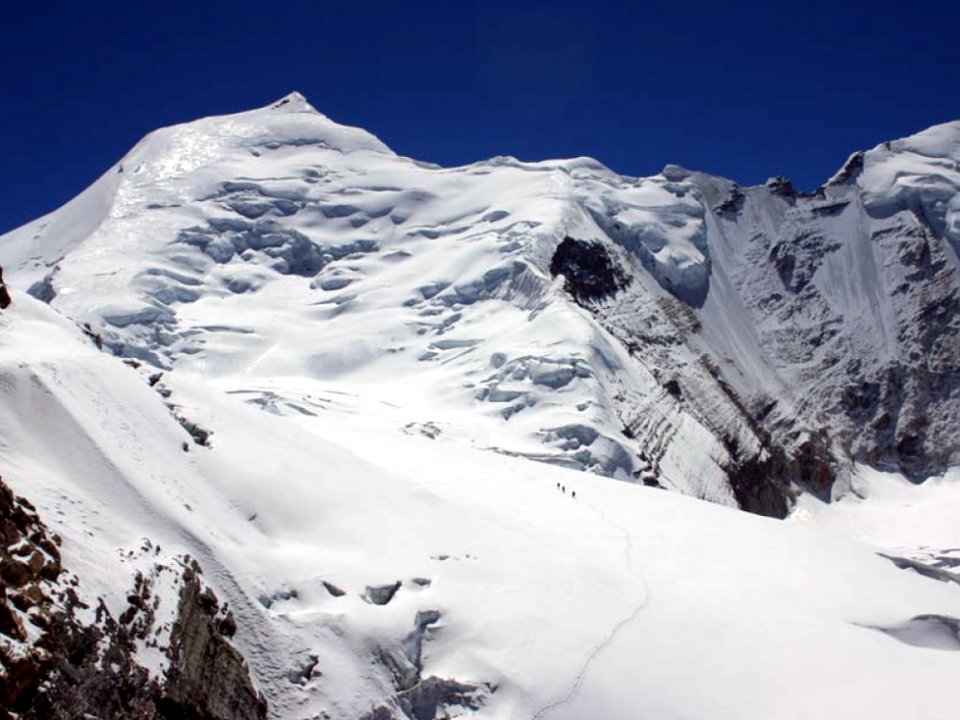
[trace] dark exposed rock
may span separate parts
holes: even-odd
[[[204,447],[210,447],[213,432],[184,417],[176,406],[169,405],[172,413],[181,426],[190,436],[195,444]]]
[[[735,440],[727,439],[727,448],[733,460],[724,467],[740,508],[756,514],[784,518],[789,512],[795,497],[795,489],[801,488],[814,493],[822,499],[827,499],[836,476],[836,460],[831,453],[827,439],[821,435],[808,435],[793,444],[791,450],[774,443],[762,429],[758,433],[766,442],[759,453],[744,457],[740,453]]]
[[[165,717],[201,720],[260,720],[266,717],[266,700],[252,687],[247,666],[240,652],[227,641],[218,630],[217,612],[219,608],[215,595],[201,584],[199,567],[194,561],[184,569],[178,617],[172,632],[169,652],[171,664],[165,680],[164,693],[160,706]]]
[[[226,615],[217,622],[217,628],[220,634],[227,638],[231,638],[235,636],[238,628],[235,618],[232,611],[227,611]]]
[[[301,667],[291,670],[288,674],[288,678],[291,683],[304,686],[308,684],[312,678],[322,674],[317,668],[319,664],[319,656],[310,654]]]
[[[404,644],[404,649],[407,656],[418,672],[422,671],[422,646],[429,627],[439,622],[441,616],[439,611],[433,610],[418,611],[415,618],[414,627],[413,631],[406,637]]]
[[[265,594],[258,595],[258,602],[265,608],[270,608],[277,601],[291,600],[299,597],[298,591],[294,588],[286,588],[275,591],[269,595]]]
[[[399,646],[390,646],[378,649],[376,656],[377,661],[389,671],[394,685],[398,691],[405,691],[415,686],[420,678],[420,670],[409,658],[405,649]]]
[[[7,562],[13,554],[27,559],[17,567],[17,573],[27,573],[27,581],[15,587],[7,584],[0,595],[0,632],[25,641],[23,618],[15,612],[29,610],[29,622],[42,631],[35,643],[15,653],[0,653],[0,718],[14,711],[24,720],[70,720],[87,715],[109,720],[128,718],[135,720],[154,720],[158,718],[155,702],[159,688],[133,659],[134,639],[129,630],[115,622],[101,602],[94,625],[86,625],[77,618],[75,610],[86,607],[73,589],[62,590],[58,583],[63,572],[58,548],[59,538],[47,529],[30,503],[17,496],[0,480],[0,522],[3,528],[3,543],[0,547],[0,556]]]
[[[27,291],[29,295],[42,302],[49,304],[56,298],[57,294],[53,284],[53,278],[57,268],[40,280],[31,285]]]
[[[445,707],[455,707],[473,711],[479,710],[487,695],[495,691],[494,687],[486,685],[479,686],[431,676],[418,683],[410,689],[399,694],[399,705],[407,716],[416,720],[435,720],[438,716],[438,710]]]
[[[85,625],[76,617],[73,605],[68,604],[65,611],[52,613],[48,627],[39,644],[40,650],[31,658],[38,667],[31,681],[29,707],[21,717],[39,720],[72,720],[77,717],[93,716],[105,720],[128,718],[135,720],[162,720],[156,709],[160,691],[158,683],[150,678],[146,669],[136,664],[134,639],[127,629],[117,623],[102,604],[98,608],[96,625]]]
[[[674,397],[678,399],[682,397],[681,387],[676,379],[672,379],[665,382],[663,386],[667,393]]]
[[[396,715],[387,707],[383,705],[379,705],[367,713],[361,716],[360,720],[396,720]]]
[[[84,323],[81,327],[81,329],[86,336],[90,339],[99,350],[103,350],[104,343],[102,335],[93,330],[93,329],[89,323]]]
[[[745,195],[738,185],[733,185],[730,190],[729,195],[725,198],[717,205],[716,210],[721,213],[731,214],[735,215],[742,209],[745,201]]]
[[[19,585],[0,583],[0,634],[13,640],[26,641],[25,621],[31,623],[40,633],[35,643],[16,647],[0,643],[0,720],[36,720],[71,720],[94,717],[103,720],[263,720],[266,716],[266,703],[253,687],[246,664],[239,652],[225,639],[237,628],[232,615],[202,583],[197,563],[184,560],[180,601],[169,645],[170,670],[165,678],[155,678],[137,662],[137,643],[152,640],[157,602],[150,579],[138,572],[127,598],[128,607],[115,619],[101,599],[97,602],[94,621],[82,620],[77,611],[88,608],[72,586],[77,580],[61,567],[58,537],[47,529],[30,503],[18,497],[0,479],[0,564],[15,570]]]
[[[627,285],[629,276],[602,244],[566,237],[558,246],[551,261],[550,269],[552,276],[563,275],[565,279],[565,290],[581,303],[604,298],[615,293]]]
[[[363,598],[369,602],[376,605],[385,605],[391,601],[402,585],[401,581],[397,581],[391,584],[378,586],[367,586]]]
[[[836,460],[831,451],[825,433],[815,436],[809,436],[797,445],[793,451],[792,456],[786,467],[786,478],[790,481],[814,492],[823,499],[828,499],[830,490],[836,477]]]
[[[861,150],[852,154],[841,169],[831,180],[827,185],[840,185],[847,184],[853,180],[859,175],[863,168],[864,162],[864,154]]]
[[[7,558],[0,558],[0,579],[8,586],[14,588],[21,588],[30,580],[32,576],[30,567],[25,563],[13,557]]]
[[[463,713],[451,713],[451,709],[474,711],[480,709],[488,696],[497,690],[497,686],[487,683],[475,684],[434,676],[422,677],[423,664],[422,647],[429,628],[440,620],[440,612],[433,610],[417,612],[413,629],[404,640],[402,647],[393,646],[379,649],[376,657],[391,673],[397,693],[392,702],[396,711],[385,705],[378,706],[362,717],[366,720],[396,720],[400,717],[410,720],[434,720],[458,716]]]
[[[322,581],[322,584],[329,594],[334,597],[341,597],[345,595],[345,591],[333,584],[327,581]]]
[[[6,309],[10,305],[12,301],[6,286],[3,280],[3,271],[1,266],[0,269],[0,309]]]
[[[766,181],[765,185],[773,194],[785,197],[795,197],[797,193],[790,179],[784,176],[777,176],[771,178]]]
[[[15,601],[11,598],[11,603],[7,602],[6,589],[0,585],[0,634],[15,640],[25,640],[27,635],[19,616],[9,605]]]
[[[788,514],[792,497],[789,486],[782,478],[783,467],[786,463],[782,450],[761,453],[731,463],[724,468],[726,472],[739,507],[752,513],[782,518]]]

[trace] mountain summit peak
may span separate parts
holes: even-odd
[[[287,95],[270,105],[270,109],[277,110],[284,110],[290,112],[302,112],[304,111],[317,112],[316,108],[311,105],[304,95],[297,91],[293,91]]]

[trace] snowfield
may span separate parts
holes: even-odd
[[[599,718],[705,719],[954,718],[960,672],[960,489],[956,469],[920,485],[847,457],[832,490],[799,493],[786,522],[741,512],[727,465],[747,449],[769,452],[744,406],[773,398],[772,418],[808,412],[805,383],[822,368],[820,356],[787,357],[799,347],[772,333],[819,324],[817,299],[791,306],[801,317],[756,316],[757,286],[732,226],[702,203],[740,189],[678,168],[648,179],[623,178],[587,158],[526,164],[507,157],[447,170],[397,156],[366,131],[336,125],[295,94],[268,108],[159,130],[65,208],[0,238],[0,256],[15,302],[0,318],[0,473],[64,538],[64,564],[79,576],[83,590],[120,613],[134,571],[148,567],[144,539],[164,558],[190,553],[238,618],[237,640],[276,719],[360,718],[382,705],[400,716],[398,697],[433,678],[460,684],[474,704],[440,706],[436,716],[548,720]],[[954,123],[868,153],[862,177],[888,220],[920,194],[937,210],[949,268],[960,233],[960,173],[941,159],[945,145],[957,158],[960,126]],[[843,351],[873,363],[868,333],[851,334],[870,312],[895,336],[900,312],[873,273],[852,277],[831,261],[809,271],[850,329]],[[574,301],[550,261],[564,236],[601,245],[633,278],[599,306]],[[782,211],[769,188],[753,188],[742,201],[758,227]],[[950,466],[952,387],[930,409]],[[142,647],[143,663],[162,674],[163,658]],[[208,447],[195,443],[194,428],[212,431]]]
[[[212,449],[181,449],[189,438],[139,372],[97,350],[52,311],[23,295],[3,318],[0,381],[3,468],[18,490],[32,495],[65,539],[65,563],[77,570],[86,591],[121,604],[132,561],[122,556],[148,537],[168,554],[188,552],[199,558],[215,586],[239,614],[239,641],[278,717],[357,717],[392,694],[388,674],[370,663],[376,651],[403,647],[419,613],[437,612],[422,642],[425,673],[496,687],[478,715],[503,718],[586,717],[950,717],[960,642],[943,627],[930,641],[890,634],[920,615],[960,616],[960,586],[900,570],[866,544],[656,490],[472,448],[461,439],[399,433],[388,418],[355,397],[317,389],[297,399],[324,405],[317,414],[269,415],[195,377],[169,383],[173,398],[195,421],[217,429]],[[369,586],[401,585],[386,606],[365,601]],[[313,655],[319,670],[301,684],[290,679]],[[324,582],[344,592],[335,598]]]

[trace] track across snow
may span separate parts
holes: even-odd
[[[579,693],[592,664],[605,649],[614,643],[620,631],[636,619],[648,602],[648,588],[644,585],[642,598],[628,616],[619,621],[609,632],[605,638],[592,649],[590,653],[583,661],[569,689],[562,697],[539,708],[532,716],[532,720],[543,720],[556,710],[573,702]],[[622,533],[624,541],[624,559],[627,572],[637,573],[633,553],[633,543],[630,533],[606,517],[602,510],[583,500],[579,500],[579,504],[587,507],[600,516],[604,521],[615,527]]]

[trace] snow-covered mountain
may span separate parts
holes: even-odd
[[[960,124],[950,124],[852,156],[840,172],[813,195],[797,194],[783,178],[746,190],[729,181],[669,166],[655,178],[623,178],[590,159],[525,164],[506,157],[449,170],[399,157],[365,131],[336,125],[295,94],[268,108],[166,128],[151,134],[89,189],[62,209],[1,238],[0,260],[13,282],[95,331],[116,354],[203,376],[278,412],[291,412],[288,394],[333,381],[402,407],[402,421],[463,438],[468,443],[676,489],[709,500],[783,516],[799,487],[826,494],[854,460],[924,478],[947,468],[958,452],[958,245],[960,241]]]
[[[657,717],[662,718],[951,717],[960,646],[960,599],[956,473],[917,486],[908,481],[942,474],[958,461],[960,181],[960,122],[856,154],[815,194],[799,194],[781,177],[757,188],[671,166],[651,178],[625,178],[586,158],[530,164],[504,157],[449,170],[398,156],[371,134],[333,123],[295,93],[266,108],[159,129],[68,205],[0,238],[0,259],[15,302],[0,318],[0,473],[63,538],[63,559],[86,592],[121,618],[137,571],[173,599],[192,583],[163,583],[196,558],[237,621],[236,639],[275,718],[443,717],[445,712],[501,718]],[[133,652],[159,678],[178,662],[159,634]],[[788,523],[736,513],[720,504],[784,518]],[[175,600],[158,601],[168,614],[177,628]]]

